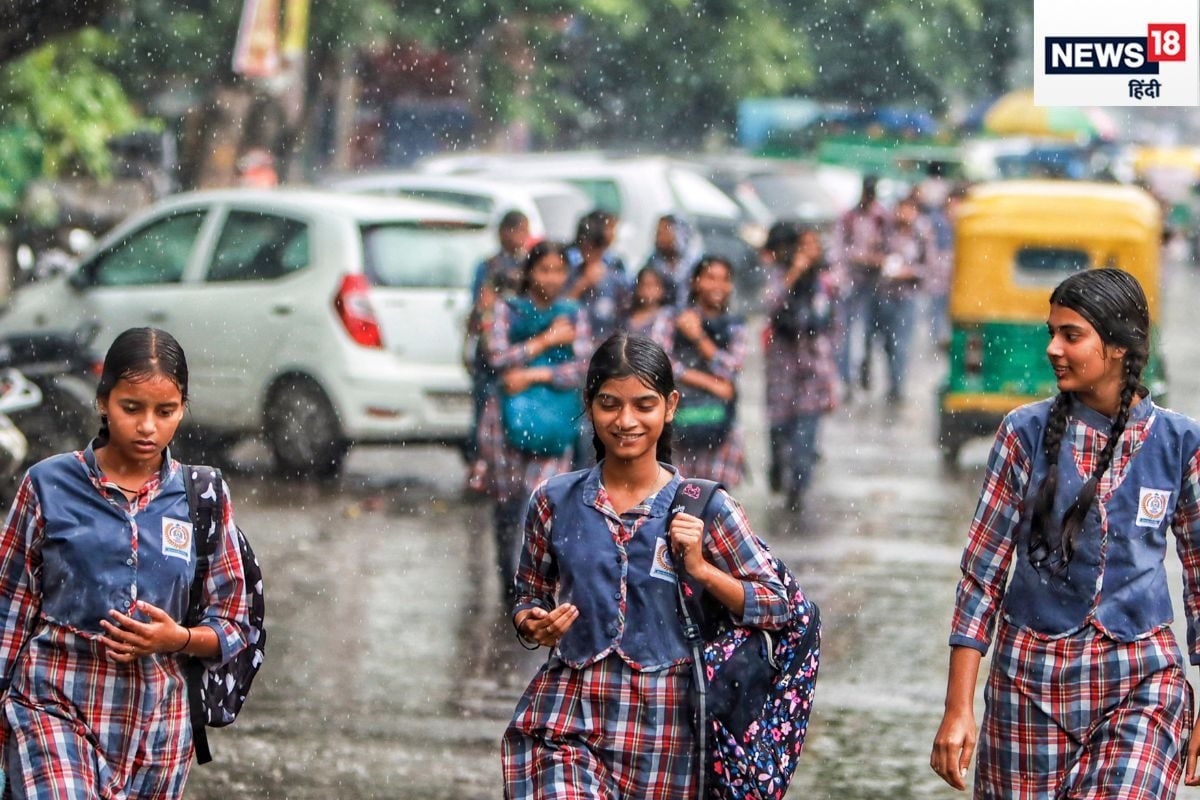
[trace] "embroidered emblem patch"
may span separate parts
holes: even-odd
[[[659,536],[656,541],[653,564],[650,573],[651,577],[674,583],[676,582],[676,575],[667,540]]]
[[[1170,507],[1171,491],[1152,489],[1142,487],[1140,491],[1138,511],[1136,526],[1158,528],[1162,523]]]
[[[191,523],[167,517],[162,517],[162,552],[164,556],[179,558],[189,561],[191,560],[193,527]]]

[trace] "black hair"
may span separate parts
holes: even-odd
[[[564,253],[564,248],[562,244],[548,240],[542,240],[529,249],[522,264],[518,293],[524,296],[530,289],[530,275],[535,265],[548,256],[554,254],[563,257]]]
[[[792,221],[777,221],[771,225],[768,231],[764,247],[773,257],[777,259],[795,245],[800,240],[800,232],[798,224]]]
[[[1125,429],[1135,396],[1147,394],[1140,378],[1149,358],[1150,320],[1147,298],[1140,284],[1128,273],[1116,268],[1098,268],[1077,273],[1060,283],[1050,296],[1050,303],[1075,311],[1094,328],[1105,345],[1125,348],[1120,404],[1107,440],[1089,477],[1065,514],[1057,533],[1059,548],[1053,546],[1056,536],[1050,524],[1058,480],[1057,466],[1060,449],[1075,399],[1070,392],[1060,392],[1052,406],[1043,436],[1043,450],[1050,468],[1046,478],[1039,487],[1032,512],[1029,557],[1037,567],[1047,562],[1058,548],[1062,551],[1055,572],[1065,568],[1073,555],[1075,539],[1095,498],[1099,480],[1110,466],[1119,440]]]
[[[608,226],[612,218],[607,212],[600,210],[594,210],[581,217],[577,226],[575,244],[579,246],[586,245],[596,248],[603,248],[608,242]]]
[[[499,230],[513,230],[529,222],[526,214],[518,210],[509,210],[500,219],[498,226]]]
[[[630,300],[631,310],[636,310],[642,308],[636,292],[636,287],[644,275],[653,275],[659,282],[663,290],[663,299],[659,305],[670,305],[672,301],[673,283],[663,271],[651,264],[646,264],[637,274],[634,284],[634,290],[630,292]]]
[[[170,333],[157,328],[144,327],[128,329],[119,335],[110,346],[106,354],[96,391],[96,399],[107,400],[116,384],[122,379],[132,382],[145,381],[157,375],[167,376],[179,389],[184,403],[188,401],[188,367],[183,349]],[[109,434],[108,421],[106,415],[101,415],[101,422],[98,438],[100,447],[108,442]]]
[[[676,389],[673,368],[665,351],[658,343],[646,336],[619,331],[608,338],[596,349],[589,362],[584,391],[585,405],[588,409],[606,381],[635,376],[645,385],[667,399]],[[672,463],[672,423],[666,422],[656,445],[656,457],[659,462]],[[599,437],[593,431],[593,444],[597,462],[605,457],[605,449]]]
[[[688,304],[692,304],[695,299],[695,291],[694,287],[696,280],[710,268],[718,264],[723,265],[730,275],[731,280],[735,278],[735,271],[731,260],[722,256],[712,255],[705,255],[699,260],[690,273],[688,281]],[[725,305],[728,306],[728,297]]]

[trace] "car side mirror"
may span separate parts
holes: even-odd
[[[73,289],[81,292],[88,288],[92,285],[92,281],[90,263],[84,263],[68,275],[67,280],[68,285]]]

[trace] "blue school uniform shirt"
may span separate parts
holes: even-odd
[[[1054,573],[1048,566],[1034,567],[1028,556],[1032,511],[1038,489],[1051,468],[1041,447],[1052,399],[1025,406],[1007,415],[996,437],[962,565],[950,643],[986,651],[991,641],[995,615],[1001,612],[1007,622],[1046,638],[1060,638],[1092,626],[1118,642],[1138,640],[1172,622],[1173,616],[1164,564],[1168,529],[1174,528],[1177,548],[1184,566],[1184,596],[1191,663],[1200,663],[1200,428],[1194,420],[1155,405],[1147,396],[1130,410],[1129,420],[1074,544],[1074,555],[1066,568]],[[1054,468],[1059,472],[1052,520],[1060,521],[1091,472],[1111,429],[1111,419],[1075,401]]]

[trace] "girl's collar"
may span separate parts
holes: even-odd
[[[1094,428],[1102,430],[1111,429],[1114,419],[1077,400],[1071,404],[1071,416]],[[1140,395],[1141,400],[1130,407],[1127,426],[1146,418],[1150,415],[1153,405],[1151,394],[1147,391],[1145,395]]]

